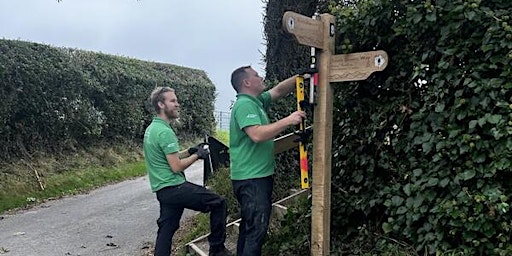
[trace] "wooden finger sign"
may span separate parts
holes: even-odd
[[[282,23],[283,21],[283,27],[285,31],[293,35],[297,40],[301,44],[318,48],[323,48],[323,29],[324,27],[322,22],[306,16],[289,11],[284,13]]]
[[[311,242],[310,247],[312,256],[325,256],[330,255],[330,241],[331,181],[333,117],[333,89],[330,82],[354,81],[365,80],[374,72],[384,70],[389,62],[386,51],[374,51],[335,55],[335,43],[336,21],[333,15],[325,13],[315,17],[315,19],[292,12],[285,12],[283,16],[283,27],[285,31],[293,35],[300,44],[320,49],[318,58],[320,62],[316,66],[318,70],[318,83],[314,111],[314,123],[316,127],[313,131],[313,166],[311,172],[312,201],[311,220]]]
[[[355,81],[364,80],[368,78],[372,72],[381,71],[387,66],[388,61],[388,57],[385,51],[380,50],[378,51],[360,52],[356,53],[332,55],[331,58],[330,65],[329,82]]]

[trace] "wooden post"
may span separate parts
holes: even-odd
[[[313,149],[312,190],[311,251],[311,255],[330,255],[330,242],[331,182],[332,119],[333,103],[333,91],[329,80],[331,56],[334,51],[334,31],[335,17],[329,14],[323,14],[319,17],[323,24],[323,46],[318,55],[318,61],[319,79],[317,89],[317,104],[314,110]]]

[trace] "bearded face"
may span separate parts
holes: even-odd
[[[167,92],[162,95],[166,98],[162,101],[163,105],[162,103],[163,106],[161,110],[165,115],[168,119],[174,119],[179,118],[179,105],[178,100],[174,92]]]
[[[172,106],[166,105],[163,110],[164,112],[164,113],[168,119],[174,119],[179,118],[179,112],[178,108]]]

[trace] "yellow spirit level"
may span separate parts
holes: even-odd
[[[302,138],[299,142],[300,169],[301,177],[301,185],[302,189],[306,189],[310,187],[308,169],[308,164],[307,151],[305,147],[305,142]],[[297,108],[298,110],[305,111],[305,94],[304,77],[300,75],[296,79],[296,86]],[[304,118],[299,125],[299,133],[303,135],[306,131],[305,120]]]

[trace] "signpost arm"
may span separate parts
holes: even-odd
[[[322,14],[320,18],[323,24],[323,45],[318,57],[319,61],[319,79],[317,89],[317,103],[314,112],[314,119],[315,129],[313,129],[313,159],[312,182],[312,193],[311,250],[311,255],[316,256],[326,256],[330,254],[330,223],[331,201],[331,165],[332,131],[333,93],[329,78],[331,56],[334,52],[335,40],[334,34],[335,17],[329,14]]]

